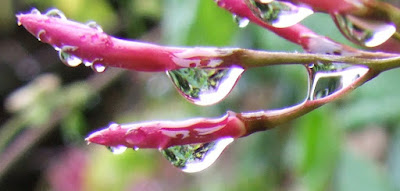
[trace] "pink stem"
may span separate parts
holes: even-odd
[[[219,56],[224,54],[224,52],[218,51],[214,48],[196,48],[192,49],[188,48],[165,47],[151,44],[118,39],[108,35],[103,32],[83,24],[64,19],[56,18],[38,14],[21,14],[17,16],[19,24],[24,26],[26,29],[40,40],[60,49],[64,47],[68,47],[67,52],[84,60],[96,64],[102,64],[106,66],[110,66],[136,70],[141,71],[161,71],[172,70],[187,67],[206,67],[209,65],[213,67],[218,64],[213,61],[212,55]],[[227,55],[234,50],[225,49]]]
[[[218,119],[209,119],[205,118],[191,119],[184,121],[177,122],[167,121],[158,121],[143,123],[118,125],[120,124],[111,124],[105,129],[92,133],[86,140],[90,143],[95,143],[110,146],[117,146],[121,145],[132,148],[154,148],[163,149],[171,146],[198,143],[210,142],[220,138],[226,137],[237,138],[242,136],[247,132],[243,123],[233,112],[228,112],[228,114]]]
[[[128,124],[123,125],[113,124],[102,130],[92,133],[86,140],[90,143],[94,143],[109,146],[118,146],[122,145],[131,148],[154,148],[163,149],[171,146],[180,145],[211,142],[221,138],[229,137],[234,138],[238,138],[249,135],[258,131],[262,131],[274,128],[287,122],[306,114],[311,111],[325,104],[338,99],[379,74],[379,71],[369,70],[369,72],[357,80],[351,85],[331,95],[321,99],[315,100],[307,100],[302,103],[292,107],[276,110],[240,113],[228,112],[228,114],[218,119],[213,119],[201,118],[175,122],[169,121],[158,121],[144,123]]]

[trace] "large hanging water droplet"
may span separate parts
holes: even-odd
[[[288,2],[281,1],[275,0],[245,0],[250,9],[252,10],[253,14],[268,24],[278,28],[282,28],[291,26],[296,24],[305,18],[313,14],[313,10],[306,7],[298,6],[292,4]]]
[[[94,21],[90,21],[85,24],[91,28],[95,29],[100,32],[103,32],[103,30],[101,26]]]
[[[237,23],[240,28],[245,28],[250,23],[249,19],[237,16],[238,15],[233,15],[233,18],[236,23]]]
[[[127,147],[120,145],[116,146],[106,147],[114,154],[120,154],[124,153],[127,149]]]
[[[237,67],[232,67],[225,69],[219,69],[212,68],[208,69],[192,68],[186,68],[175,70],[168,71],[167,73],[170,78],[176,87],[182,95],[190,101],[198,105],[211,105],[217,103],[226,97],[230,92],[233,88],[240,77],[244,70],[244,69]]]
[[[65,20],[67,19],[63,12],[57,9],[52,9],[48,10],[45,14],[46,16],[58,18]]]
[[[310,76],[308,100],[315,100],[324,98],[342,90],[350,86],[350,85],[368,72],[368,68],[364,67],[337,63],[324,64],[321,63],[311,64],[308,67],[309,74]]]
[[[234,138],[224,138],[208,143],[194,144],[175,146],[170,147],[161,151],[161,152],[166,159],[170,161],[172,165],[181,169],[182,171],[190,173],[197,172],[201,171],[207,168],[215,162],[222,152],[229,144],[233,142]]]
[[[335,14],[332,16],[336,24],[343,34],[349,39],[361,45],[368,47],[374,47],[379,45],[385,42],[396,32],[396,28],[394,24],[378,20],[361,18],[353,15]]]
[[[79,58],[67,52],[70,51],[74,51],[78,48],[71,46],[63,46],[61,49],[57,48],[55,49],[58,51],[60,60],[66,65],[70,67],[76,67],[82,63],[82,59]]]

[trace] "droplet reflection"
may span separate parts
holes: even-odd
[[[305,18],[313,14],[313,10],[306,7],[298,6],[292,4],[288,2],[275,0],[274,1],[270,0],[265,1],[261,0],[246,0],[248,7],[252,10],[253,14],[268,24],[278,28],[283,28],[291,26],[296,24],[301,21]]]
[[[324,98],[342,90],[350,86],[350,85],[368,72],[368,68],[360,66],[354,66],[343,64],[333,63],[335,64],[326,64],[319,63],[315,64],[308,65],[308,69],[310,77],[309,91],[308,100],[316,100]]]
[[[194,68],[186,68],[175,70],[167,71],[168,75],[180,93],[191,102],[192,102],[198,105],[211,105],[217,103],[225,98],[231,91],[240,77],[244,70],[244,69],[237,67],[226,68],[228,69],[212,68],[208,69]]]
[[[346,37],[351,40],[361,45],[368,47],[374,47],[379,45],[385,42],[396,32],[396,28],[394,24],[382,21],[357,17],[352,15],[334,14],[333,17],[337,26]]]
[[[224,138],[208,143],[194,144],[175,146],[170,147],[161,151],[164,157],[171,162],[171,164],[185,172],[192,173],[201,171],[207,168],[214,163],[223,151],[229,144],[233,142],[234,138]]]

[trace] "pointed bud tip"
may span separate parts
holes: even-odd
[[[88,143],[88,144],[93,143],[104,145],[108,142],[107,141],[103,135],[99,132],[95,132],[91,134],[84,140]]]

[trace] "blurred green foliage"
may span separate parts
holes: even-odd
[[[46,170],[53,156],[71,148],[84,150],[88,157],[87,167],[78,171],[85,176],[81,190],[208,190],[308,190],[312,191],[333,190],[341,191],[360,190],[400,190],[400,137],[399,124],[400,88],[394,84],[400,80],[399,70],[390,71],[367,83],[343,99],[327,105],[279,128],[255,134],[238,140],[227,149],[216,163],[207,170],[194,174],[186,174],[169,165],[156,150],[128,151],[121,155],[114,155],[105,148],[94,145],[85,146],[84,137],[88,132],[106,125],[110,121],[124,122],[166,119],[182,119],[197,116],[220,116],[227,110],[241,111],[280,108],[299,103],[307,96],[307,76],[304,68],[295,66],[277,66],[246,71],[238,85],[226,100],[214,106],[206,107],[195,106],[185,101],[176,91],[165,75],[160,73],[124,73],[101,91],[91,89],[92,84],[86,79],[94,75],[89,69],[82,67],[71,69],[61,64],[52,48],[39,43],[22,28],[16,28],[13,15],[35,6],[43,11],[52,8],[58,8],[70,18],[82,22],[95,19],[107,32],[125,38],[145,38],[161,44],[180,46],[199,46],[240,47],[273,51],[302,52],[301,48],[288,42],[272,33],[252,24],[242,30],[236,26],[230,13],[218,8],[212,0],[70,0],[20,0],[16,1],[6,0],[0,2],[1,34],[0,48],[8,47],[13,43],[22,48],[26,55],[1,55],[0,66],[14,73],[2,74],[0,86],[4,105],[6,96],[19,86],[6,89],[10,83],[24,85],[45,72],[51,72],[62,80],[60,87],[35,98],[30,106],[24,107],[20,112],[1,111],[2,135],[12,137],[4,129],[12,129],[20,115],[33,117],[22,124],[21,130],[49,121],[56,110],[68,110],[56,126],[57,131],[41,138],[43,143],[25,154],[17,165],[30,168],[11,170],[6,178],[0,179],[0,190],[11,190],[19,187],[15,182],[29,182],[29,186],[51,190],[52,183],[41,183],[49,180],[45,178]],[[335,27],[328,15],[316,14],[305,20],[304,24],[320,33],[338,41],[348,43]],[[21,65],[21,59],[6,59],[6,57],[16,58],[25,56],[28,63],[39,63],[40,70],[30,78],[18,78],[19,66],[30,67],[30,65]],[[26,170],[33,170],[38,178],[24,176]],[[370,129],[379,129],[380,134],[368,133]],[[50,150],[51,156],[41,154],[44,149]],[[10,35],[17,30],[19,35]],[[364,148],[366,144],[376,146]],[[14,80],[7,84],[4,80]],[[4,156],[5,149],[0,154]]]

